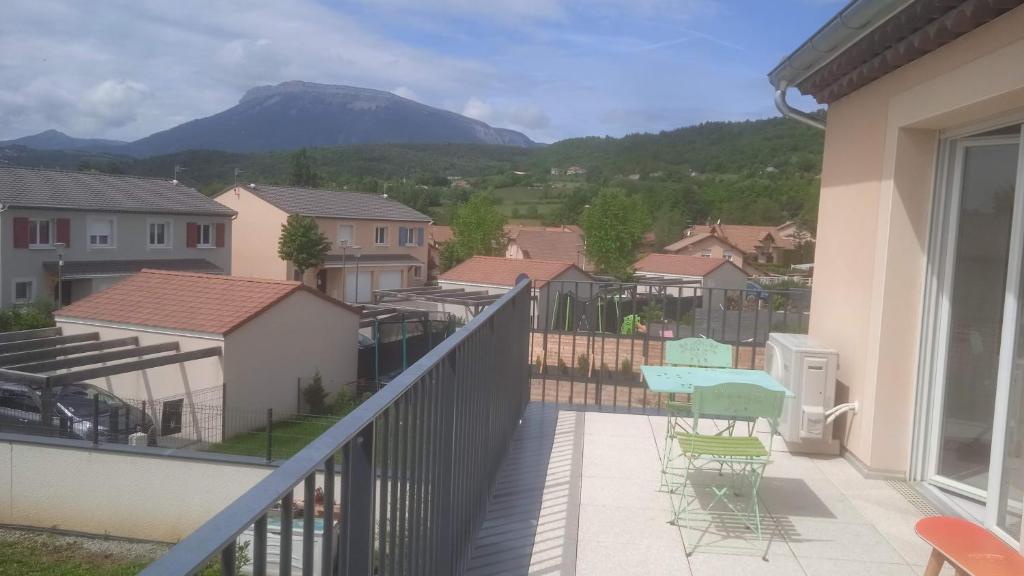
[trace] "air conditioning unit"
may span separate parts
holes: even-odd
[[[765,369],[794,395],[786,400],[778,429],[790,451],[829,454],[839,454],[839,442],[833,439],[832,424],[828,422],[829,410],[833,408],[835,401],[836,378],[838,367],[838,352],[819,344],[806,335],[798,334],[771,333],[766,344],[765,357]]]

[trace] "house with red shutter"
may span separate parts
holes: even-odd
[[[144,269],[231,274],[231,225],[236,212],[178,181],[142,177],[0,166],[0,307],[49,299],[67,304],[101,290]]]

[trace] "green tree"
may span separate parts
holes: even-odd
[[[438,262],[439,272],[443,273],[467,259],[467,255],[463,253],[458,244],[453,240],[443,243],[440,248]]]
[[[594,204],[583,213],[582,226],[586,240],[586,254],[595,264],[599,271],[624,280],[631,276],[631,267],[634,262],[648,224],[648,218],[642,206],[636,199],[628,197],[618,190],[607,190],[600,192]]]
[[[492,198],[482,194],[478,194],[471,197],[469,201],[458,207],[453,216],[451,224],[454,235],[456,255],[464,259],[477,255],[484,255],[488,256],[497,255],[504,250],[504,231],[505,217],[495,206]]]
[[[655,236],[656,247],[660,250],[666,246],[680,239],[687,225],[687,216],[680,210],[674,209],[654,213],[653,231]]]
[[[289,181],[292,185],[311,188],[316,187],[321,183],[321,177],[316,169],[306,149],[302,148],[291,155],[291,165]]]
[[[306,271],[322,264],[325,256],[330,251],[330,243],[325,235],[321,232],[315,218],[293,214],[288,217],[287,222],[283,224],[278,246],[278,255],[284,260],[292,263],[302,276]]]

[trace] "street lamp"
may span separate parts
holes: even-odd
[[[63,265],[64,267],[63,250],[66,245],[64,242],[57,242],[53,244],[58,251],[58,270],[57,293],[57,307],[59,310],[62,306],[63,298],[63,294],[62,290],[63,286],[62,277]]]

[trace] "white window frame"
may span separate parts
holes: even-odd
[[[705,258],[711,258],[712,254],[712,253],[711,249],[702,249],[700,255],[700,257]]]
[[[337,241],[338,245],[347,246],[353,246],[355,243],[355,226],[352,224],[347,224],[339,223],[337,229]],[[342,239],[342,229],[349,229],[349,240]]]
[[[173,248],[173,221],[169,219],[164,219],[155,218],[151,219],[147,219],[146,228],[146,238],[147,248],[164,250]],[[150,241],[151,227],[162,223],[165,227],[164,232],[164,244],[155,244]]]
[[[196,248],[208,249],[216,247],[216,228],[214,223],[196,223]],[[205,242],[203,240],[203,232],[204,228],[208,230],[207,238]]]
[[[117,220],[115,216],[102,215],[104,216],[88,216],[86,224],[86,244],[89,250],[107,250],[116,248],[117,236]],[[109,242],[106,244],[94,244],[92,241],[91,227],[94,222],[105,221],[110,222],[110,227]]]
[[[416,279],[420,279],[422,276],[422,267],[418,265],[414,266],[412,266],[412,278]]]
[[[29,249],[48,249],[53,248],[56,234],[55,225],[55,219],[51,218],[33,218],[29,217]],[[42,243],[38,242],[38,230],[40,222],[46,222],[48,229],[48,242]],[[34,238],[32,232],[32,225],[36,224],[36,233]]]
[[[35,300],[36,280],[30,277],[18,277],[13,279],[12,280],[12,286],[11,301],[15,304],[29,304]],[[17,298],[17,288],[19,284],[23,284],[25,283],[29,284],[28,297],[23,299]]]
[[[389,227],[385,225],[381,226],[375,226],[374,233],[374,242],[376,246],[389,246]],[[382,229],[384,233],[383,236],[383,243],[379,239],[379,233]]]
[[[723,253],[723,259],[727,260],[728,261],[733,261],[734,255],[733,251],[731,250],[724,250]]]
[[[414,247],[418,246],[417,241],[417,235],[416,233],[418,229],[417,227],[406,227],[407,234],[405,247]]]

